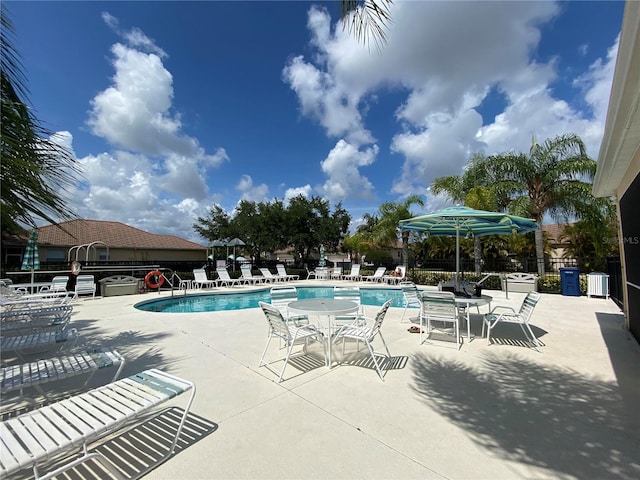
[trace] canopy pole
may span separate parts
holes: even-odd
[[[458,282],[458,278],[460,270],[460,240],[459,235],[460,231],[459,220],[460,219],[456,218],[456,275],[455,280],[456,288],[457,290]]]

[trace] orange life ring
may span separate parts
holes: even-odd
[[[159,288],[160,286],[164,284],[165,279],[162,273],[163,272],[157,271],[159,270],[155,270],[150,272],[145,276],[145,281],[146,285],[150,288],[155,289]],[[157,283],[156,283],[152,281],[152,277],[158,277]]]
[[[77,275],[80,273],[81,269],[81,263],[77,261],[73,261],[71,264],[71,272],[73,275]]]

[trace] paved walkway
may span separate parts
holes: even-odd
[[[310,349],[310,355],[290,364],[280,385],[272,373],[257,366],[266,338],[267,323],[260,309],[208,313],[180,314],[141,312],[132,305],[155,294],[77,301],[72,323],[87,341],[114,346],[128,359],[123,376],[155,366],[196,382],[197,388],[188,438],[177,455],[144,477],[150,479],[285,479],[290,478],[365,479],[574,478],[640,478],[640,348],[623,326],[623,316],[611,300],[543,295],[531,321],[545,346],[538,352],[525,346],[519,327],[507,325],[495,331],[497,343],[490,346],[480,337],[481,316],[473,315],[472,330],[478,336],[458,351],[443,344],[418,344],[418,335],[407,332],[412,323],[401,323],[402,308],[391,308],[382,330],[394,360],[382,383],[365,354],[348,348],[342,364],[330,369],[322,364],[321,350]],[[519,306],[525,294],[510,293],[508,301],[502,292],[488,291],[497,304]],[[159,419],[144,438],[162,434]],[[128,445],[121,448],[134,456],[146,455]],[[138,440],[144,450],[152,441]],[[367,313],[373,316],[377,307],[367,307]],[[119,458],[117,447],[106,448]],[[137,442],[123,437],[121,442]]]

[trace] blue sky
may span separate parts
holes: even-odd
[[[589,154],[596,160],[603,131],[624,6],[623,2],[398,2],[392,6],[388,43],[380,52],[357,43],[338,23],[338,2],[8,2],[6,6],[16,29],[15,44],[21,54],[35,112],[74,154],[84,169],[84,178],[68,193],[70,206],[83,218],[118,221],[155,233],[178,235],[205,244],[190,226],[215,203],[231,213],[239,200],[287,199],[296,194],[317,195],[345,205],[356,225],[364,213],[374,213],[381,202],[418,194],[426,201],[424,213],[446,205],[446,199],[432,195],[427,188],[437,176],[460,174],[470,154],[528,150],[533,134],[539,140],[574,132],[586,142]]]

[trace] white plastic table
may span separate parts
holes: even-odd
[[[288,309],[291,313],[301,315],[308,315],[327,318],[329,320],[325,323],[320,322],[317,327],[325,332],[325,337],[328,341],[329,358],[327,364],[331,369],[332,363],[332,345],[331,336],[333,328],[335,328],[335,317],[352,313],[357,312],[360,306],[354,301],[329,298],[315,298],[295,301],[288,304]]]
[[[456,296],[455,299],[456,306],[460,307],[465,308],[466,312],[467,334],[467,340],[470,341],[472,337],[471,338],[470,323],[470,308],[473,307],[477,308],[479,313],[479,307],[485,305],[489,305],[489,310],[491,309],[491,305],[492,297],[487,295],[482,295],[479,297],[472,296],[470,297],[464,297]]]

